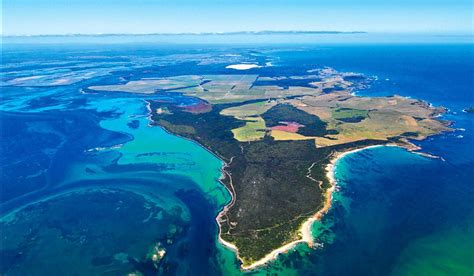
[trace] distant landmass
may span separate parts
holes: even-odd
[[[193,32],[171,33],[146,33],[142,34],[124,33],[115,33],[93,34],[53,34],[31,35],[2,35],[2,37],[47,37],[68,36],[87,37],[91,36],[95,37],[106,36],[158,36],[156,35],[165,36],[170,36],[193,35],[299,35],[304,34],[308,35],[329,34],[365,34],[368,32],[360,31],[307,31],[295,31],[297,30],[289,31],[273,31],[265,30],[263,31],[247,31],[225,32]]]

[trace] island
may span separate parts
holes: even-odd
[[[223,162],[221,182],[227,187],[233,198],[216,217],[219,227],[219,240],[225,245],[235,250],[242,264],[242,269],[251,269],[264,264],[301,242],[305,242],[312,246],[314,237],[309,233],[312,222],[321,218],[331,205],[331,197],[335,187],[332,171],[335,160],[345,153],[372,146],[393,145],[413,150],[419,149],[410,141],[418,140],[450,130],[450,123],[439,118],[446,110],[440,107],[434,107],[423,101],[395,95],[387,97],[364,97],[355,95],[355,91],[365,88],[370,82],[369,78],[356,73],[339,72],[331,68],[308,70],[306,75],[288,76],[261,76],[252,74],[198,75],[186,75],[152,79],[148,78],[114,85],[92,86],[89,90],[127,93],[177,95],[192,98],[192,103],[147,99],[152,125],[161,127],[171,133],[196,142],[220,158]]]
[[[474,107],[468,107],[464,109],[463,108],[463,112],[473,114],[474,112]]]

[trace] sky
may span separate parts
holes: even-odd
[[[0,0],[2,6],[1,27],[3,35],[87,34],[120,33],[136,34],[151,33],[218,32],[275,30],[281,31],[290,30],[299,30],[362,31],[378,33],[411,33],[472,34],[474,22],[473,15],[473,0],[291,0],[286,1],[278,0],[202,0],[53,0]]]

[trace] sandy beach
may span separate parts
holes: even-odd
[[[303,223],[299,231],[301,239],[294,241],[274,250],[261,259],[247,266],[243,265],[241,267],[242,270],[251,270],[265,265],[269,262],[276,259],[279,254],[285,253],[294,248],[298,244],[303,243],[307,243],[309,247],[314,247],[314,238],[311,232],[311,227],[314,222],[321,219],[323,215],[327,213],[331,206],[333,193],[336,187],[336,180],[334,174],[335,165],[338,160],[349,154],[371,148],[382,147],[387,145],[374,145],[375,146],[370,146],[333,154],[326,168],[326,176],[330,183],[330,187],[325,192],[325,199],[323,207],[311,217]],[[238,253],[238,248],[234,245],[222,239],[220,233],[221,229],[219,224],[219,241],[225,246],[235,251],[239,260],[243,263],[243,262]],[[219,214],[216,219],[218,221],[222,217],[229,206],[226,206]],[[235,201],[234,194],[232,193],[232,203]],[[399,146],[397,145],[389,145],[387,146]]]

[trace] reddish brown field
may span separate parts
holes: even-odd
[[[203,102],[199,102],[199,103],[193,105],[187,106],[186,105],[183,109],[188,112],[196,114],[208,112],[211,110],[211,105],[207,103]]]
[[[274,130],[278,130],[288,132],[295,133],[300,129],[298,128],[305,126],[294,122],[280,122],[281,124],[285,124],[272,127],[271,129]]]

